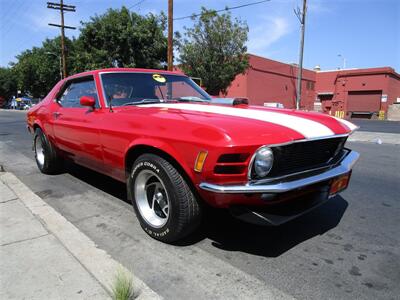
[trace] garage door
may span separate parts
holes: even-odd
[[[378,112],[380,109],[380,105],[381,101],[382,91],[353,91],[348,93],[347,111],[352,112]]]

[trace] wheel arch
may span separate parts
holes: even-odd
[[[149,153],[157,155],[161,157],[173,165],[179,172],[185,180],[191,189],[194,194],[200,199],[202,199],[198,192],[196,187],[195,187],[193,174],[191,173],[189,168],[184,162],[180,161],[175,157],[179,157],[175,151],[169,149],[169,151],[164,148],[159,147],[151,145],[147,143],[140,143],[131,146],[126,153],[124,162],[125,166],[125,172],[127,181],[130,175],[131,168],[134,162],[140,155]]]
[[[42,126],[35,122],[33,125],[33,131],[37,131],[35,130],[38,129],[38,128],[42,130],[43,132],[43,130]]]
[[[33,133],[37,130],[35,129],[39,129],[37,128],[41,129],[44,134],[47,135],[45,132],[44,127],[44,126],[40,120],[38,119],[34,120],[34,121],[32,125]]]
[[[40,129],[43,133],[45,136],[47,140],[48,138],[47,134],[44,130],[44,126],[40,123],[38,122],[34,122],[32,126],[32,131],[33,129],[32,134],[34,135],[37,129]]]
[[[194,179],[190,175],[187,165],[186,167],[183,162],[177,160],[176,155],[173,155],[170,151],[166,151],[165,149],[147,144],[139,143],[141,144],[136,144],[130,147],[126,153],[125,158],[125,169],[127,176],[130,172],[131,167],[134,162],[140,155],[148,153],[157,155],[163,158],[173,165],[176,169],[192,180]]]

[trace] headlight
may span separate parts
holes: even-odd
[[[258,149],[255,156],[254,163],[254,171],[258,178],[259,177],[265,177],[270,171],[273,165],[273,153],[271,149],[267,147],[263,147],[259,149]]]

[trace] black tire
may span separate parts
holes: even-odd
[[[55,174],[59,173],[61,169],[62,161],[58,156],[55,148],[53,144],[48,140],[46,136],[40,128],[37,128],[34,133],[33,140],[33,147],[35,154],[35,159],[38,167],[41,172],[45,174]],[[40,158],[40,154],[38,152],[39,144],[37,145],[39,142],[43,151],[43,159]]]
[[[127,183],[128,196],[132,202],[136,214],[144,231],[153,238],[168,243],[172,243],[181,240],[197,229],[200,224],[201,218],[201,205],[188,184],[176,168],[166,160],[154,154],[143,154],[133,164]],[[137,198],[135,186],[144,173],[153,173],[161,181],[168,203],[168,216],[165,221],[166,223],[159,226],[154,226],[142,215]],[[153,192],[153,211],[155,205],[154,203],[155,191]],[[145,187],[145,193],[148,197],[148,189]],[[139,186],[138,184],[137,191],[140,191]]]

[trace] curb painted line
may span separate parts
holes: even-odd
[[[63,245],[82,265],[93,277],[97,279],[110,295],[112,295],[111,289],[117,270],[121,269],[127,272],[130,272],[116,261],[105,251],[97,248],[96,244],[72,224],[35,194],[14,175],[8,172],[0,173],[0,178],[15,194],[24,204],[41,222],[45,228],[55,236]],[[157,294],[152,290],[140,279],[133,275],[133,286],[138,299],[163,299]]]

